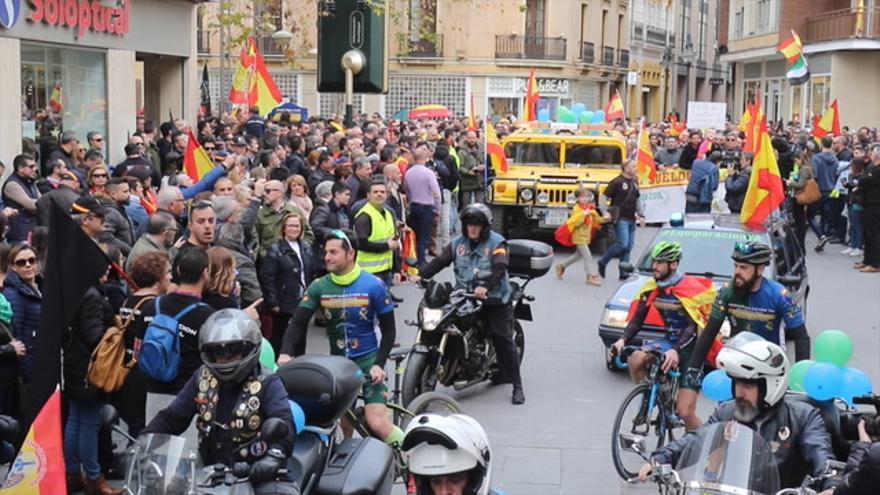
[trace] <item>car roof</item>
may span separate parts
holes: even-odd
[[[766,230],[757,230],[751,229],[742,224],[738,214],[686,214],[684,217],[684,225],[679,227],[673,227],[668,223],[664,224],[663,229],[679,228],[683,228],[699,230],[716,230],[738,232],[746,232],[753,235],[760,236],[769,235]]]

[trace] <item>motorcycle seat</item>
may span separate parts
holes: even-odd
[[[289,463],[291,477],[297,484],[303,492],[309,492],[308,487],[317,483],[319,477],[320,477],[327,448],[323,441],[316,435],[308,432],[297,435],[294,447]]]

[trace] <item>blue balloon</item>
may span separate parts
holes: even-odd
[[[581,113],[585,112],[586,108],[584,104],[582,103],[576,103],[572,106],[572,110],[577,117],[579,117]]]
[[[605,114],[604,110],[598,110],[594,112],[594,122],[592,123],[596,123],[596,124],[605,122]]]
[[[829,363],[816,363],[810,367],[805,376],[804,381],[804,386],[805,390],[812,399],[823,401],[830,400],[840,395],[843,374],[837,366]]]
[[[299,404],[292,400],[288,400],[294,422],[295,430],[298,433],[302,432],[306,425],[306,419],[305,412]]]
[[[732,380],[724,370],[714,370],[705,376],[702,383],[702,390],[705,395],[711,399],[719,402],[729,400],[733,398],[733,385]]]
[[[872,392],[872,386],[870,378],[862,371],[851,367],[847,367],[842,370],[843,375],[840,388],[840,396],[852,406],[853,404],[853,397],[869,394]]]
[[[549,109],[545,108],[538,110],[538,114],[537,117],[539,122],[549,122],[550,120],[550,114]]]

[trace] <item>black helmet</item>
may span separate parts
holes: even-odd
[[[259,358],[262,341],[262,335],[258,324],[242,310],[236,309],[224,309],[214,313],[205,321],[199,333],[199,348],[204,365],[222,382],[231,383],[237,383],[243,381],[259,363]],[[226,357],[239,354],[240,358],[234,361],[220,362],[219,357]]]
[[[485,204],[479,203],[474,203],[463,208],[460,214],[460,219],[463,227],[467,225],[481,225],[485,227],[489,227],[492,219],[492,214],[489,208]]]
[[[773,251],[768,245],[754,241],[747,242],[739,242],[735,244],[734,250],[732,255],[732,259],[737,262],[755,265],[769,265],[772,259]]]

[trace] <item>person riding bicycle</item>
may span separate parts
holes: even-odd
[[[663,339],[656,341],[647,341],[645,345],[657,347],[665,356],[662,365],[663,373],[676,369],[680,363],[689,363],[698,329],[705,326],[710,302],[714,299],[715,291],[710,280],[678,273],[678,267],[683,254],[680,242],[662,241],[654,246],[651,253],[653,277],[641,289],[623,336],[612,345],[612,351],[620,355],[624,348],[636,335],[645,323],[665,328],[666,334]],[[677,396],[677,413],[689,431],[699,427],[701,422],[695,411],[699,388],[682,386]],[[653,358],[644,351],[637,350],[628,359],[628,369],[633,380],[637,384],[644,380]]]
[[[403,431],[390,421],[386,404],[385,364],[394,343],[396,335],[394,307],[385,284],[374,275],[365,271],[356,262],[358,245],[350,234],[338,229],[329,232],[325,240],[324,260],[329,273],[311,283],[293,315],[283,341],[278,361],[280,365],[291,360],[297,349],[304,350],[304,345],[297,347],[301,339],[305,339],[309,322],[317,310],[321,309],[328,322],[327,332],[331,354],[349,358],[359,366],[367,379],[363,386],[366,420],[369,428],[389,445],[399,445],[403,439]]]
[[[259,483],[274,481],[279,469],[285,466],[293,448],[295,429],[286,391],[279,377],[262,367],[259,360],[262,338],[258,324],[244,311],[236,309],[223,309],[211,315],[199,331],[199,348],[203,364],[193,375],[168,407],[159,412],[141,433],[159,433],[180,435],[188,428],[194,415],[199,433],[199,454],[206,465],[221,463],[232,469],[235,463],[245,462],[250,466],[249,479],[259,494]],[[289,434],[283,440],[267,442],[260,438],[260,430],[263,422],[270,418],[279,418],[287,424]],[[273,483],[273,490],[280,488]]]
[[[429,413],[417,416],[409,423],[402,447],[406,455],[408,472],[412,476],[415,487],[415,495],[504,495],[491,488],[491,449],[486,432],[474,418],[463,414],[442,415]]]
[[[684,382],[690,386],[696,386],[701,382],[703,363],[725,319],[730,320],[730,337],[745,331],[754,333],[784,348],[786,338],[794,340],[796,361],[810,359],[810,338],[805,326],[805,320],[802,311],[792,299],[787,289],[780,284],[763,276],[764,270],[771,262],[773,254],[772,248],[760,242],[736,242],[732,256],[734,263],[734,277],[720,291],[713,305],[709,321],[699,336],[689,363]],[[785,324],[785,335],[780,331],[780,324],[783,320]]]
[[[799,487],[807,473],[818,478],[824,471],[827,461],[835,459],[830,436],[819,411],[807,402],[785,397],[788,384],[789,362],[783,348],[751,332],[741,332],[726,343],[717,356],[717,364],[732,378],[734,400],[723,402],[717,407],[704,426],[719,422],[736,421],[756,431],[770,445],[780,477],[781,487]],[[651,457],[656,463],[675,465],[690,442],[699,439],[698,435],[690,434],[654,452]],[[645,463],[640,470],[639,479],[645,482],[653,470],[652,463]]]
[[[456,288],[474,292],[475,297],[483,301],[479,316],[490,331],[500,370],[493,375],[492,382],[497,384],[512,383],[513,387],[511,402],[516,405],[523,404],[525,400],[516,345],[513,338],[513,314],[511,302],[512,291],[507,270],[509,254],[506,241],[501,235],[491,230],[491,212],[485,204],[473,203],[462,209],[460,216],[462,235],[457,236],[442,252],[422,269],[420,276],[410,277],[415,283],[422,278],[430,279],[448,265],[453,264],[456,280]]]

